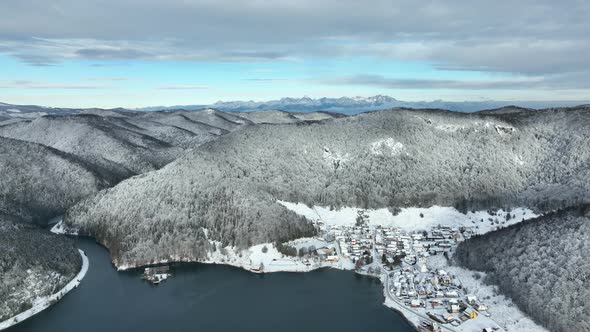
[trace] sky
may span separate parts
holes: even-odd
[[[440,99],[452,101],[502,100],[506,101],[589,100],[590,94],[590,0],[498,0],[494,1],[424,0],[155,0],[0,0],[0,101],[15,104],[33,104],[58,107],[139,107],[213,103],[220,100],[266,100],[284,97],[324,97],[388,95],[400,100],[425,101]]]

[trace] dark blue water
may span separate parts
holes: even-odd
[[[112,267],[106,250],[90,239],[78,238],[79,247],[86,251],[90,261],[90,268],[80,287],[71,292],[55,305],[8,330],[12,332],[37,331],[75,332],[134,331],[148,332],[177,331],[307,331],[403,331],[415,331],[399,314],[383,306],[382,286],[376,279],[360,276],[353,273],[333,270],[324,270],[307,273],[277,273],[265,275],[257,275],[232,267],[199,264],[176,266],[172,269],[173,277],[156,287],[140,280],[140,272],[118,272]]]

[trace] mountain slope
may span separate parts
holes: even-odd
[[[587,205],[550,214],[484,235],[475,237],[459,245],[455,256],[459,263],[468,268],[486,272],[488,282],[498,285],[502,293],[512,298],[519,308],[552,331],[590,331],[590,323],[587,318],[590,314],[590,305],[588,301],[590,294],[590,262],[585,255],[590,249],[590,210]]]
[[[256,124],[280,124],[295,123],[307,121],[319,121],[329,119],[344,117],[342,114],[325,112],[289,112],[278,110],[265,110],[259,111],[243,112],[239,113],[241,117],[245,118]]]
[[[95,169],[90,165],[72,155],[41,145],[0,137],[0,168],[2,172],[0,179],[0,216],[11,216],[28,221],[39,222],[64,212],[66,208],[72,205],[81,199],[95,193],[99,190],[114,184],[112,180],[101,176],[101,170]]]
[[[43,144],[78,156],[88,162],[110,170],[117,175],[119,180],[130,176],[159,168],[173,160],[181,153],[182,149],[143,133],[131,131],[116,124],[117,118],[111,118],[92,115],[74,115],[72,116],[44,116],[30,121],[17,123],[0,127],[0,136]]]
[[[589,140],[590,110],[581,107],[504,115],[465,114],[434,110],[396,110],[368,113],[353,117],[292,124],[251,126],[203,145],[158,171],[128,180],[77,205],[67,212],[66,222],[97,238],[110,249],[116,265],[136,265],[164,259],[201,259],[207,249],[204,238],[242,247],[257,243],[295,238],[308,231],[307,226],[277,203],[276,199],[337,207],[346,205],[367,208],[431,205],[455,206],[461,210],[495,207],[527,206],[543,210],[589,201]]]
[[[174,111],[176,112],[157,112],[147,113],[142,116],[143,119],[147,119],[156,122],[167,125],[175,126],[194,133],[206,133],[219,136],[228,132],[227,130],[220,128],[214,126],[191,118],[190,112]]]
[[[202,109],[204,110],[188,111],[176,111],[177,114],[181,114],[192,120],[207,124],[214,127],[229,131],[233,131],[245,125],[251,124],[253,123],[242,117],[242,114],[235,114],[222,112],[212,109]]]

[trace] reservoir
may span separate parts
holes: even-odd
[[[90,238],[75,238],[79,248],[85,251],[90,261],[89,271],[79,287],[73,290],[56,304],[31,318],[7,330],[11,332],[53,331],[66,332],[97,332],[140,331],[144,332],[177,331],[257,331],[261,332],[340,331],[394,331],[398,332],[415,331],[405,320],[402,315],[384,306],[383,287],[376,279],[357,275],[351,271],[323,270],[306,273],[277,273],[258,275],[236,268],[221,265],[187,264],[171,266],[172,277],[156,287],[140,279],[141,271],[117,272],[111,264],[107,251]]]

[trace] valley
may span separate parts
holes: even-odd
[[[63,221],[53,228],[54,233],[93,237],[108,250],[113,264],[120,272],[157,264],[200,263],[235,266],[258,274],[273,272],[307,272],[327,268],[355,271],[381,280],[385,305],[401,312],[415,327],[436,329],[435,322],[444,330],[466,331],[494,327],[506,331],[538,331],[543,328],[528,318],[530,308],[524,302],[501,297],[505,285],[496,289],[490,276],[485,283],[473,276],[484,275],[488,268],[465,263],[464,245],[538,219],[555,211],[589,202],[587,129],[590,119],[588,106],[569,108],[534,110],[508,108],[468,114],[436,110],[391,109],[352,116],[337,116],[330,113],[303,114],[274,111],[240,114],[213,110],[144,112],[125,110],[82,110],[17,119],[0,124],[2,166],[10,176],[3,178],[4,195],[0,195],[0,213],[17,235],[23,226],[38,232],[47,218],[64,213]],[[34,256],[12,255],[12,274],[26,273],[22,266],[35,263]],[[31,298],[47,296],[72,275],[63,273]],[[32,282],[0,289],[17,298]],[[40,275],[56,275],[55,267],[46,266]],[[19,313],[18,303],[7,310],[7,318]],[[67,257],[57,251],[51,259],[61,260]],[[443,288],[448,277],[454,288]],[[77,252],[74,247],[67,248],[67,256]]]

